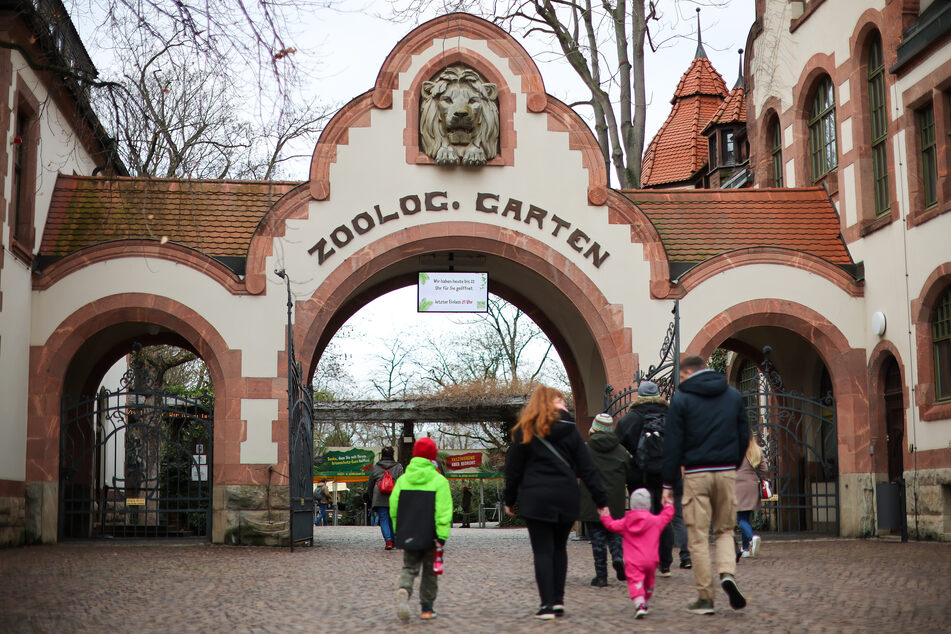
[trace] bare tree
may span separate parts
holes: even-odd
[[[645,88],[645,43],[654,52],[677,33],[672,31],[679,21],[681,0],[662,2],[658,0],[494,0],[389,0],[394,19],[417,21],[432,14],[465,11],[481,15],[509,31],[551,43],[569,64],[588,90],[589,99],[569,105],[591,107],[589,113],[610,179],[612,167],[621,188],[640,187],[642,157],[644,148],[647,100]],[[730,0],[690,0],[689,5],[723,6]]]

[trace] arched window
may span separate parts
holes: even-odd
[[[783,187],[782,135],[781,128],[778,117],[774,115],[771,120],[767,129],[767,134],[770,145],[770,175],[769,186],[774,187]]]
[[[888,166],[886,138],[887,134],[887,111],[884,64],[881,39],[877,34],[869,44],[867,65],[868,77],[868,101],[872,157],[875,209],[876,215],[882,215],[889,211],[890,205],[888,187]]]
[[[826,75],[818,82],[812,101],[809,118],[810,144],[810,150],[813,180],[817,181],[837,167],[837,151],[834,88],[830,78]]]
[[[932,316],[932,340],[934,352],[935,376],[935,395],[936,401],[951,400],[951,288],[945,291],[936,304]]]

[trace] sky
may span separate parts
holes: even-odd
[[[334,2],[335,9],[319,8],[301,15],[288,42],[297,49],[295,61],[308,80],[309,96],[317,96],[321,102],[341,106],[373,87],[380,67],[393,48],[416,24],[391,21],[389,0],[346,0]],[[694,57],[696,49],[697,2],[690,0],[660,0],[665,27],[655,26],[655,42],[676,32],[681,36],[670,39],[655,53],[646,52],[646,77],[648,104],[645,147],[663,123],[670,110],[670,100],[679,79]],[[379,341],[408,330],[454,330],[458,316],[416,313],[416,287],[408,287],[388,294],[373,301],[348,322],[350,336],[339,344],[348,356],[355,377],[364,377],[367,369],[378,363],[374,357],[381,351]],[[703,0],[701,13],[702,37],[706,54],[730,88],[736,82],[738,68],[738,49],[744,47],[749,29],[754,19],[754,0]],[[533,55],[545,82],[547,92],[569,104],[586,99],[587,91],[565,61],[553,51],[552,44],[526,39],[516,32],[515,37]],[[109,65],[108,52],[95,49],[91,25],[77,16],[77,26],[96,65],[101,69]],[[286,179],[305,180],[308,175],[311,147],[299,149],[303,157],[290,163]],[[369,390],[365,380],[361,389]],[[585,108],[578,111],[585,117]]]

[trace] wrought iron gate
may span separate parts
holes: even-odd
[[[211,489],[213,462],[213,421],[210,401],[185,398],[155,389],[138,355],[133,354],[133,363],[115,392],[103,390],[98,396],[74,402],[64,397],[61,416],[59,537],[63,539],[97,537],[137,537],[160,538],[210,537],[211,524]]]
[[[303,379],[301,366],[296,360],[291,319],[292,301],[289,281],[284,270],[276,273],[287,283],[287,305],[288,317],[287,330],[288,352],[288,380],[289,484],[289,538],[291,551],[298,542],[312,544],[314,525],[313,471],[314,456],[313,439],[313,397],[311,388]]]
[[[639,382],[644,380],[651,381],[657,384],[661,395],[669,401],[679,384],[680,337],[679,318],[679,300],[675,300],[674,307],[672,313],[674,317],[669,326],[663,343],[660,350],[660,360],[657,365],[651,365],[646,374],[639,370],[635,375],[633,384],[621,391],[616,393],[612,385],[606,385],[603,401],[603,411],[615,417],[623,415],[633,403],[637,396],[637,387]]]
[[[759,516],[768,529],[783,532],[803,531],[836,534],[839,530],[836,407],[832,392],[815,398],[785,388],[782,378],[770,361],[768,346],[764,351],[765,361],[757,368],[753,390],[742,391],[752,430],[759,440],[769,467],[774,497],[763,503]]]

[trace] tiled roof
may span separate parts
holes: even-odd
[[[98,243],[124,239],[163,239],[193,248],[213,257],[245,257],[252,236],[259,222],[272,205],[300,183],[276,181],[185,180],[133,178],[109,178],[59,175],[52,197],[49,214],[39,252],[41,256],[62,256]]]
[[[726,97],[728,93],[725,82],[720,74],[706,57],[697,57],[692,62],[687,71],[683,74],[671,100],[672,104],[681,99],[696,95],[702,95]]]
[[[671,262],[698,263],[722,253],[743,248],[768,246],[790,249],[809,253],[837,265],[851,265],[853,261],[840,233],[839,216],[823,188],[813,188],[749,189],[629,190],[622,192],[647,215],[658,230]]]
[[[746,112],[745,89],[743,85],[739,85],[734,87],[705,127],[704,132],[713,126],[727,124],[746,124]]]
[[[707,163],[708,147],[707,139],[702,135],[702,130],[720,106],[721,98],[710,96],[695,96],[675,102],[667,119],[647,148],[642,163],[642,186],[647,187],[689,180],[702,167]]]
[[[641,183],[644,188],[689,180],[707,161],[707,141],[701,132],[718,110],[728,93],[724,80],[706,57],[696,57],[681,78],[671,102],[673,107],[665,122],[650,143],[643,157]]]

